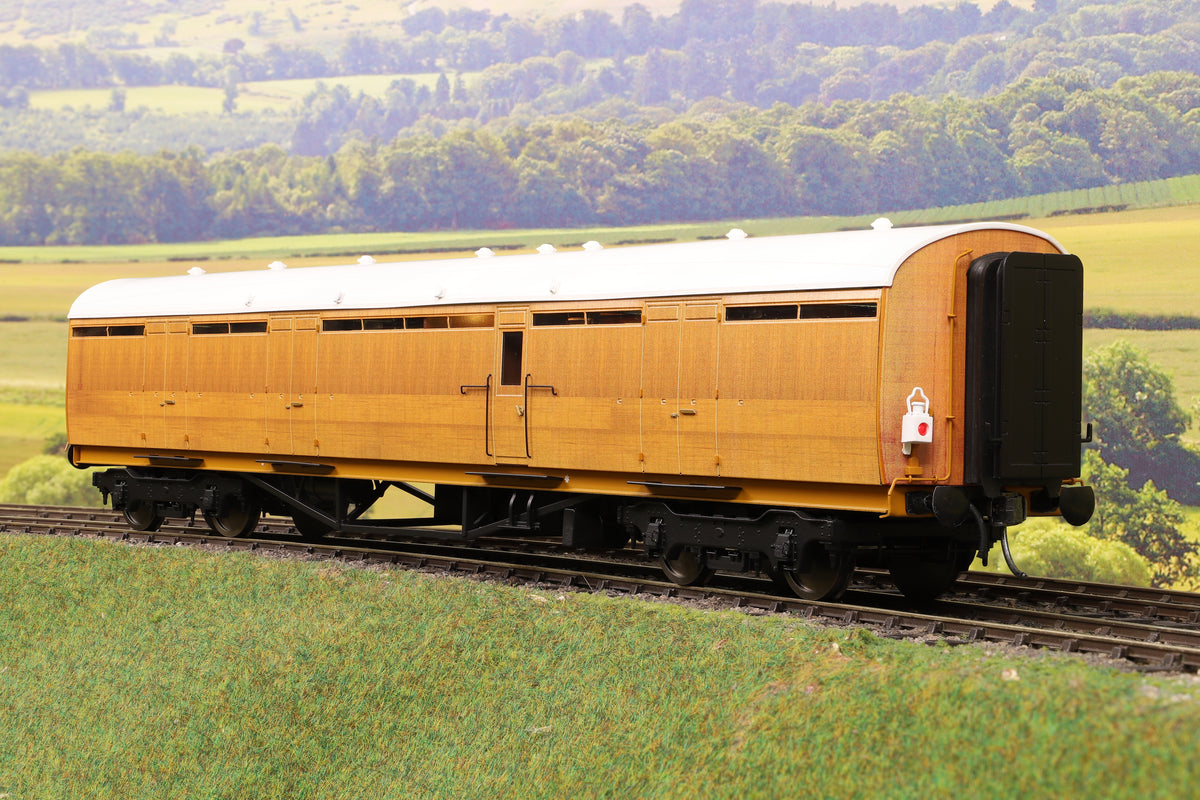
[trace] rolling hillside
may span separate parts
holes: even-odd
[[[401,20],[414,13],[436,7],[444,10],[469,9],[536,19],[551,19],[588,10],[605,10],[619,21],[631,0],[411,0],[359,0],[355,2],[330,2],[326,0],[293,0],[281,3],[271,0],[141,0],[28,0],[0,4],[0,45],[34,44],[44,46],[69,41],[86,41],[96,48],[126,49],[197,52],[219,52],[229,39],[242,39],[250,50],[260,50],[272,41],[335,49],[350,33],[365,32],[384,37],[402,35]],[[673,14],[681,5],[680,0],[641,0],[639,4],[656,16]],[[928,0],[891,0],[890,4],[901,10],[932,2]],[[1012,5],[1031,8],[1031,0],[1016,0]],[[985,10],[995,4],[990,0],[976,3]],[[835,4],[841,8],[859,3],[845,1]]]

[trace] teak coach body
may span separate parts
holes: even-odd
[[[617,248],[486,258],[287,269],[111,281],[85,292],[70,310],[67,409],[71,460],[78,465],[108,465],[95,482],[136,528],[201,511],[215,531],[238,536],[252,529],[262,510],[293,515],[302,534],[377,529],[411,536],[468,539],[507,528],[554,534],[573,546],[615,546],[634,539],[679,583],[702,581],[715,569],[769,572],[805,596],[836,596],[844,587],[856,558],[890,566],[900,586],[913,595],[934,595],[1026,513],[1059,514],[1079,525],[1091,514],[1092,494],[1076,482],[1079,471],[1082,266],[1052,239],[1034,229],[998,223],[898,229],[881,220],[873,230]],[[361,513],[391,485],[429,501],[433,519],[369,521]]]

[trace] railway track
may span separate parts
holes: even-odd
[[[756,613],[788,613],[824,624],[868,627],[889,638],[937,639],[953,643],[984,642],[1095,655],[1119,664],[1146,670],[1200,672],[1200,595],[1182,592],[971,572],[961,579],[954,593],[939,601],[916,609],[896,591],[884,571],[860,571],[842,602],[812,602],[781,594],[767,579],[720,574],[706,587],[681,587],[665,581],[656,565],[640,560],[635,550],[583,555],[537,540],[497,537],[468,546],[333,538],[310,542],[299,537],[288,519],[266,518],[248,538],[228,539],[214,535],[202,522],[165,525],[155,533],[132,532],[120,516],[108,510],[0,505],[0,533],[99,537],[136,543],[198,546],[389,565],[564,590],[601,592],[700,603],[706,607],[740,609]]]

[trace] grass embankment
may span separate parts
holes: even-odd
[[[7,641],[0,653],[0,795],[13,797],[233,797],[279,798],[430,797],[833,797],[1170,797],[1200,778],[1193,733],[1200,721],[1200,689],[1194,681],[1129,675],[1066,657],[1020,658],[983,650],[891,642],[863,631],[822,630],[793,619],[706,612],[647,602],[481,585],[465,580],[242,555],[0,536],[0,623]]]

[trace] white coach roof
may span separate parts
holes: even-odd
[[[1052,237],[1031,228],[1004,223],[981,223],[896,229],[881,219],[872,230],[708,241],[558,252],[485,258],[379,263],[366,258],[352,265],[288,269],[277,263],[258,271],[207,274],[193,268],[190,274],[174,277],[112,280],[90,288],[75,301],[69,313],[71,319],[174,316],[335,309],[401,308],[421,306],[640,298],[890,286],[901,263],[922,247],[955,234],[977,230],[1000,229],[1030,233],[1065,251]]]

